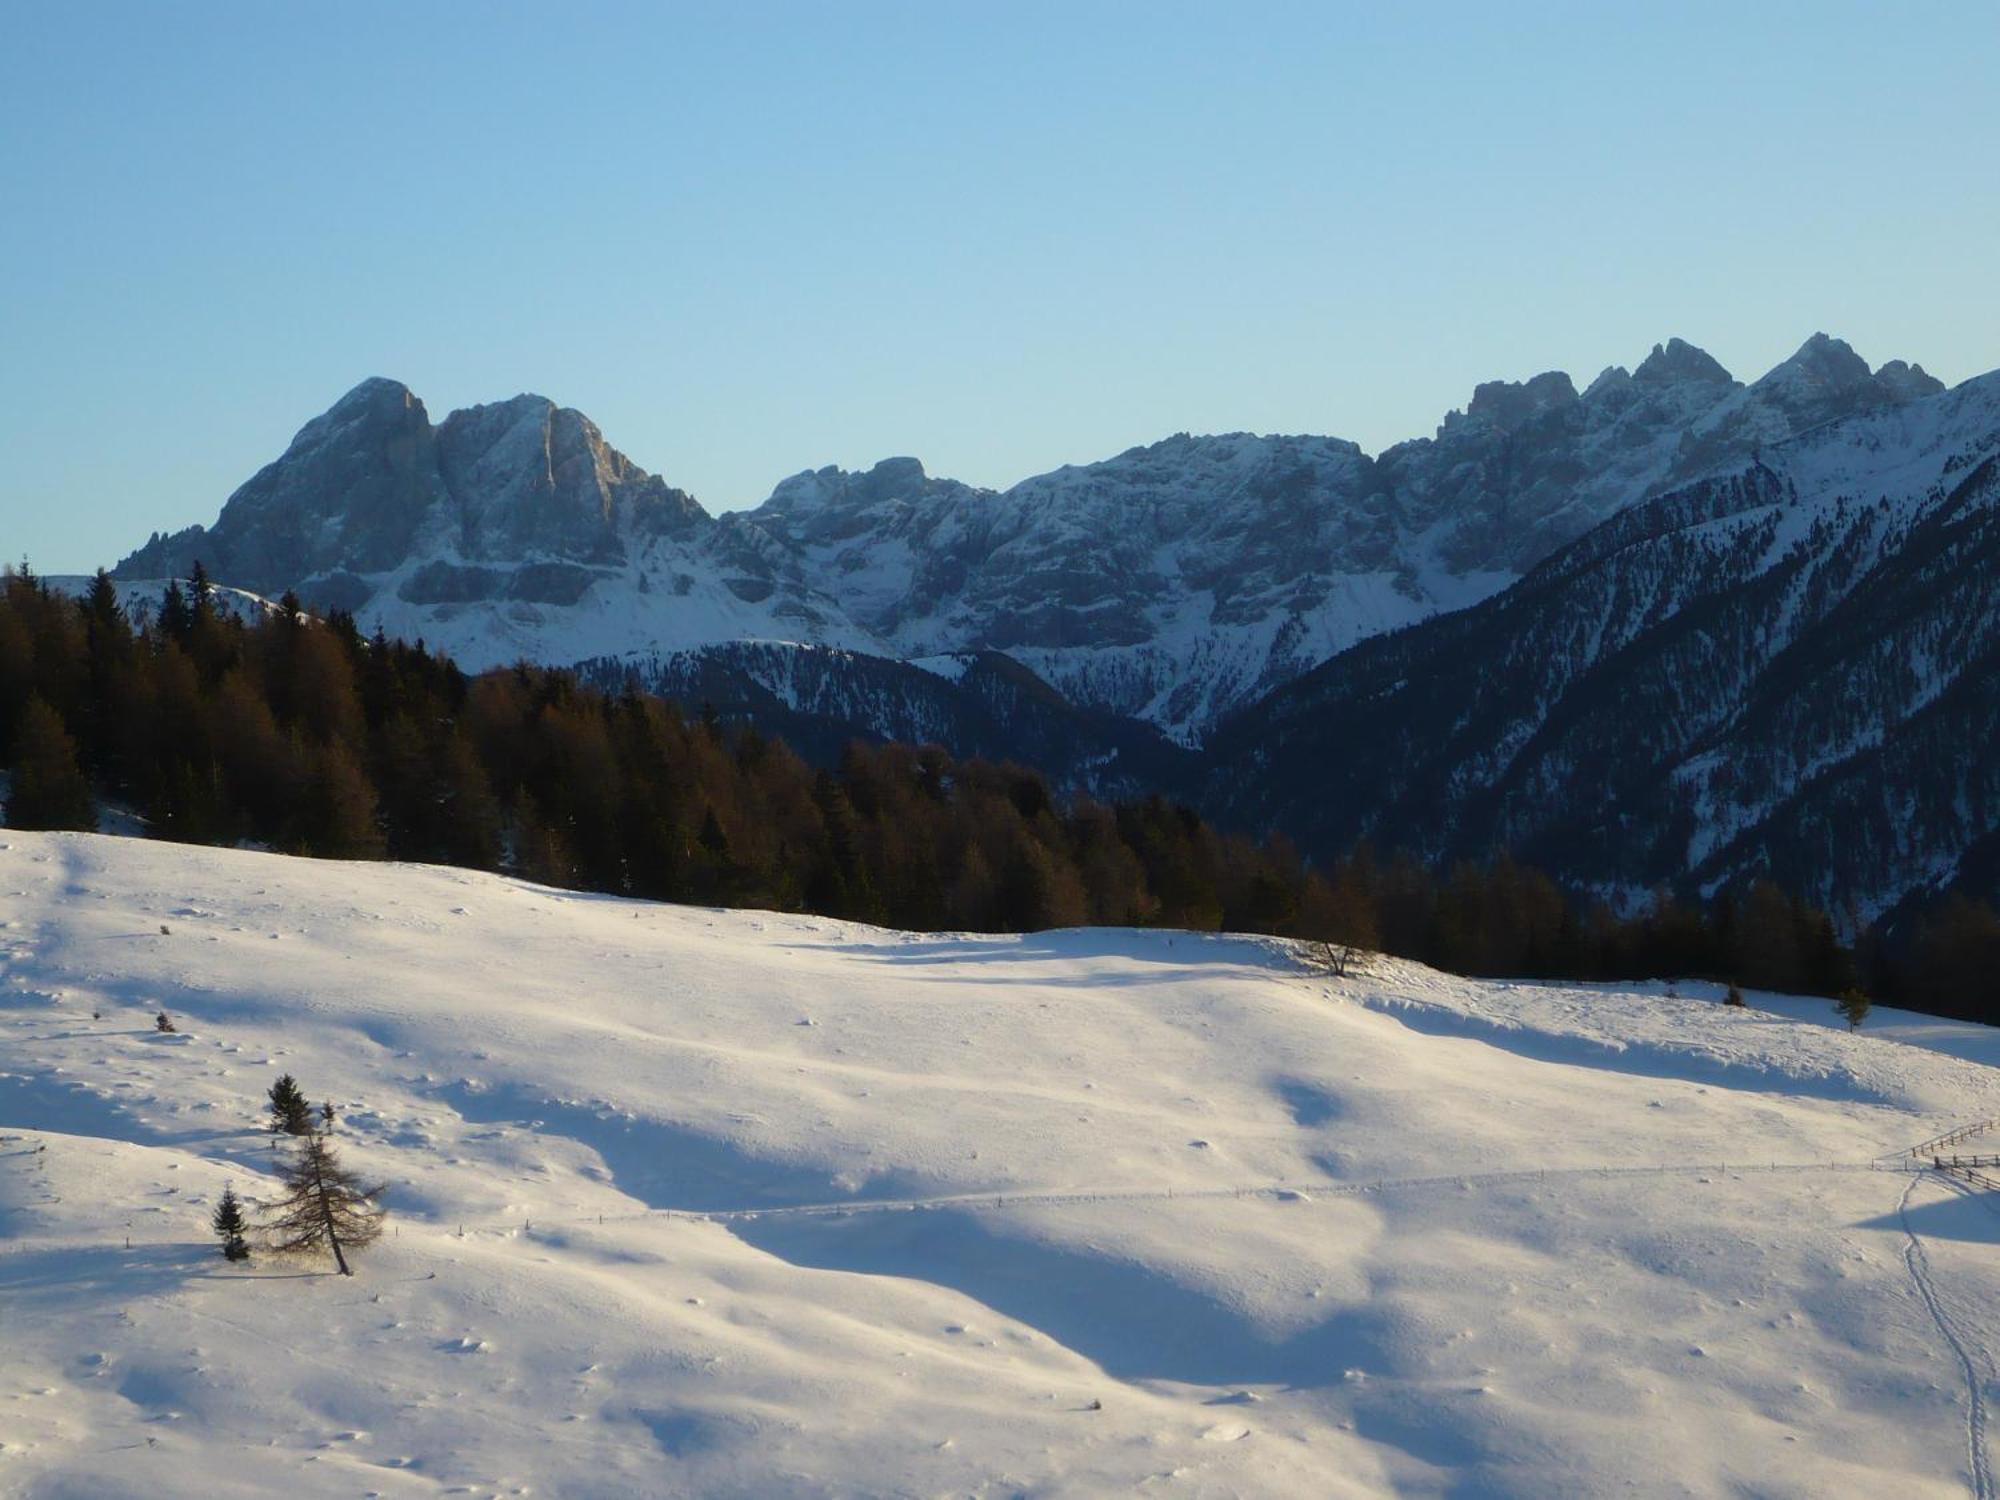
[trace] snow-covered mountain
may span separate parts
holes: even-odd
[[[1281,828],[1311,850],[1339,851],[1359,837],[1441,858],[1505,849],[1572,879],[1629,891],[1689,876],[1710,889],[1759,872],[1862,921],[1954,875],[1962,858],[2000,828],[2000,374],[1908,402],[1881,402],[1621,512],[1484,605],[1357,647],[1273,695],[1214,736],[1211,804],[1226,821]],[[1773,378],[1776,398],[1816,411],[1843,376],[1840,352],[1824,346]],[[1693,452],[1723,431],[1762,432],[1768,417],[1740,398],[1721,405],[1685,440]]]
[[[834,602],[815,596],[786,549],[736,516],[710,517],[691,497],[629,463],[583,415],[532,395],[453,413],[434,428],[420,399],[397,382],[371,378],[302,429],[284,454],[232,494],[215,526],[155,537],[115,569],[121,578],[183,575],[200,559],[215,579],[271,598],[292,589],[311,607],[353,610],[363,627],[444,648],[471,671],[524,659],[556,665],[638,649],[671,650],[737,639],[772,638],[880,649]]]
[[[1956,1496],[1986,1486],[1990,1359],[2000,1346],[2000,1220],[1906,1148],[2000,1113],[1995,1032],[1879,1010],[1850,1035],[1824,1001],[1717,1006],[1714,986],[1568,989],[1459,980],[1393,960],[1334,981],[1272,941],[1145,929],[993,937],[899,933],[794,915],[652,906],[452,869],[322,861],[122,839],[9,832],[0,838],[0,1491],[29,1500],[466,1494],[661,1497],[953,1495]],[[391,1229],[342,1279],[325,1260],[223,1261],[207,1223],[222,1189],[268,1201],[280,1152],[261,1126],[265,1092],[281,1073],[337,1107],[336,1150],[385,1191]]]
[[[474,669],[524,658],[563,666],[590,658],[660,655],[749,640],[798,642],[899,659],[1002,650],[1082,707],[1140,718],[1183,740],[1358,640],[1487,598],[1551,551],[1648,494],[1816,424],[1934,393],[1938,383],[1899,361],[1873,371],[1844,344],[1817,335],[1789,361],[1748,387],[1678,339],[1658,348],[1632,372],[1609,369],[1580,394],[1563,373],[1484,385],[1435,434],[1373,457],[1327,436],[1181,435],[1095,464],[1059,469],[996,493],[929,476],[914,458],[889,459],[862,474],[826,469],[789,478],[755,511],[717,516],[621,456],[582,415],[531,395],[455,413],[434,427],[418,398],[394,381],[368,380],[301,431],[289,450],[232,495],[215,526],[155,538],[119,566],[128,578],[184,573],[198,557],[218,580],[270,596],[294,588],[309,605],[353,609],[364,629],[423,639]]]

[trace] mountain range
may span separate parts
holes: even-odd
[[[154,537],[115,570],[127,581],[184,575],[198,558],[222,583],[353,612],[362,628],[425,641],[474,669],[531,659],[708,705],[829,757],[850,736],[938,740],[960,754],[1013,755],[1077,789],[1185,794],[1235,826],[1282,829],[1316,856],[1363,838],[1441,858],[1506,848],[1614,893],[1682,879],[1717,886],[1762,869],[1865,916],[1944,878],[2000,824],[1992,767],[1967,747],[1993,728],[1992,454],[2000,438],[1993,376],[1951,390],[1903,360],[1877,366],[1821,333],[1748,385],[1678,338],[1579,387],[1561,371],[1482,385],[1430,435],[1371,455],[1333,436],[1180,435],[993,491],[930,475],[914,457],[795,474],[753,510],[716,514],[623,456],[584,415],[534,395],[452,413],[437,425],[407,387],[377,378],[354,388],[230,498],[215,525]]]
[[[1068,466],[995,492],[928,475],[915,458],[890,458],[861,473],[826,468],[788,478],[755,510],[717,515],[620,454],[584,415],[534,395],[452,413],[437,425],[406,386],[375,378],[348,393],[230,498],[216,524],[153,539],[118,566],[123,577],[182,575],[200,558],[214,577],[265,595],[293,589],[311,605],[351,609],[365,628],[429,641],[474,669],[525,658],[555,663],[683,651],[749,639],[802,642],[897,659],[1004,651],[1080,706],[1136,718],[1196,744],[1225,716],[1359,640],[1491,596],[1562,544],[1651,493],[1826,421],[1935,394],[1939,382],[1898,360],[1873,370],[1844,343],[1817,335],[1789,360],[1747,387],[1692,345],[1672,339],[1631,370],[1607,369],[1580,394],[1564,373],[1483,385],[1435,433],[1372,457],[1332,437],[1181,434],[1091,465]]]

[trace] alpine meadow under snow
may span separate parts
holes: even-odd
[[[1280,941],[1105,929],[999,937],[895,933],[810,917],[649,905],[444,868],[345,864],[91,836],[7,833],[0,870],[0,1491],[37,1496],[1113,1494],[1949,1496],[1992,1493],[1983,1425],[2000,1304],[2000,1217],[1899,1153],[1955,1126],[2000,1115],[1994,1032],[1878,1010],[1852,1035],[1826,1005],[1686,995],[1475,982],[1384,959],[1334,979]],[[387,1182],[388,1230],[343,1279],[315,1260],[224,1261],[208,1223],[226,1186],[254,1205],[277,1193],[264,1095],[282,1073],[337,1107],[336,1144],[360,1175]]]

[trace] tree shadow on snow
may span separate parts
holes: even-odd
[[[120,1244],[97,1248],[65,1247],[0,1255],[0,1302],[23,1306],[45,1299],[73,1309],[77,1296],[100,1296],[122,1303],[159,1296],[194,1281],[308,1279],[335,1274],[330,1270],[274,1270],[233,1266],[222,1259],[211,1242],[139,1244],[127,1250]]]

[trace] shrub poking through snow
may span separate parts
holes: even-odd
[[[330,1099],[322,1103],[319,1113],[321,1133],[330,1134],[333,1130],[337,1122],[337,1116],[336,1107]]]
[[[1306,945],[1310,964],[1321,972],[1331,977],[1345,977],[1359,970],[1367,951],[1354,943],[1322,940]]]
[[[270,1118],[267,1128],[274,1134],[285,1134],[293,1136],[309,1136],[313,1130],[313,1114],[310,1106],[293,1076],[286,1072],[268,1089],[268,1111]]]
[[[1728,1006],[1739,1007],[1746,1007],[1746,1002],[1738,985],[1733,982],[1728,986],[1723,1003]]]
[[[352,1276],[345,1252],[363,1248],[379,1237],[384,1213],[377,1201],[384,1190],[381,1185],[367,1186],[339,1163],[337,1152],[328,1138],[311,1132],[299,1137],[293,1156],[280,1173],[286,1192],[271,1208],[264,1226],[272,1250],[281,1253],[331,1252],[341,1275]]]
[[[155,1023],[156,1031],[162,1033],[175,1033],[176,1028],[170,1016],[164,1009],[156,1014]]]
[[[1871,1007],[1871,1002],[1868,996],[1858,988],[1851,987],[1841,992],[1835,1001],[1836,1008],[1846,1021],[1850,1030],[1859,1030]]]
[[[248,1261],[250,1251],[245,1236],[248,1226],[241,1204],[232,1187],[226,1186],[210,1223],[222,1244],[222,1254],[231,1262]]]

